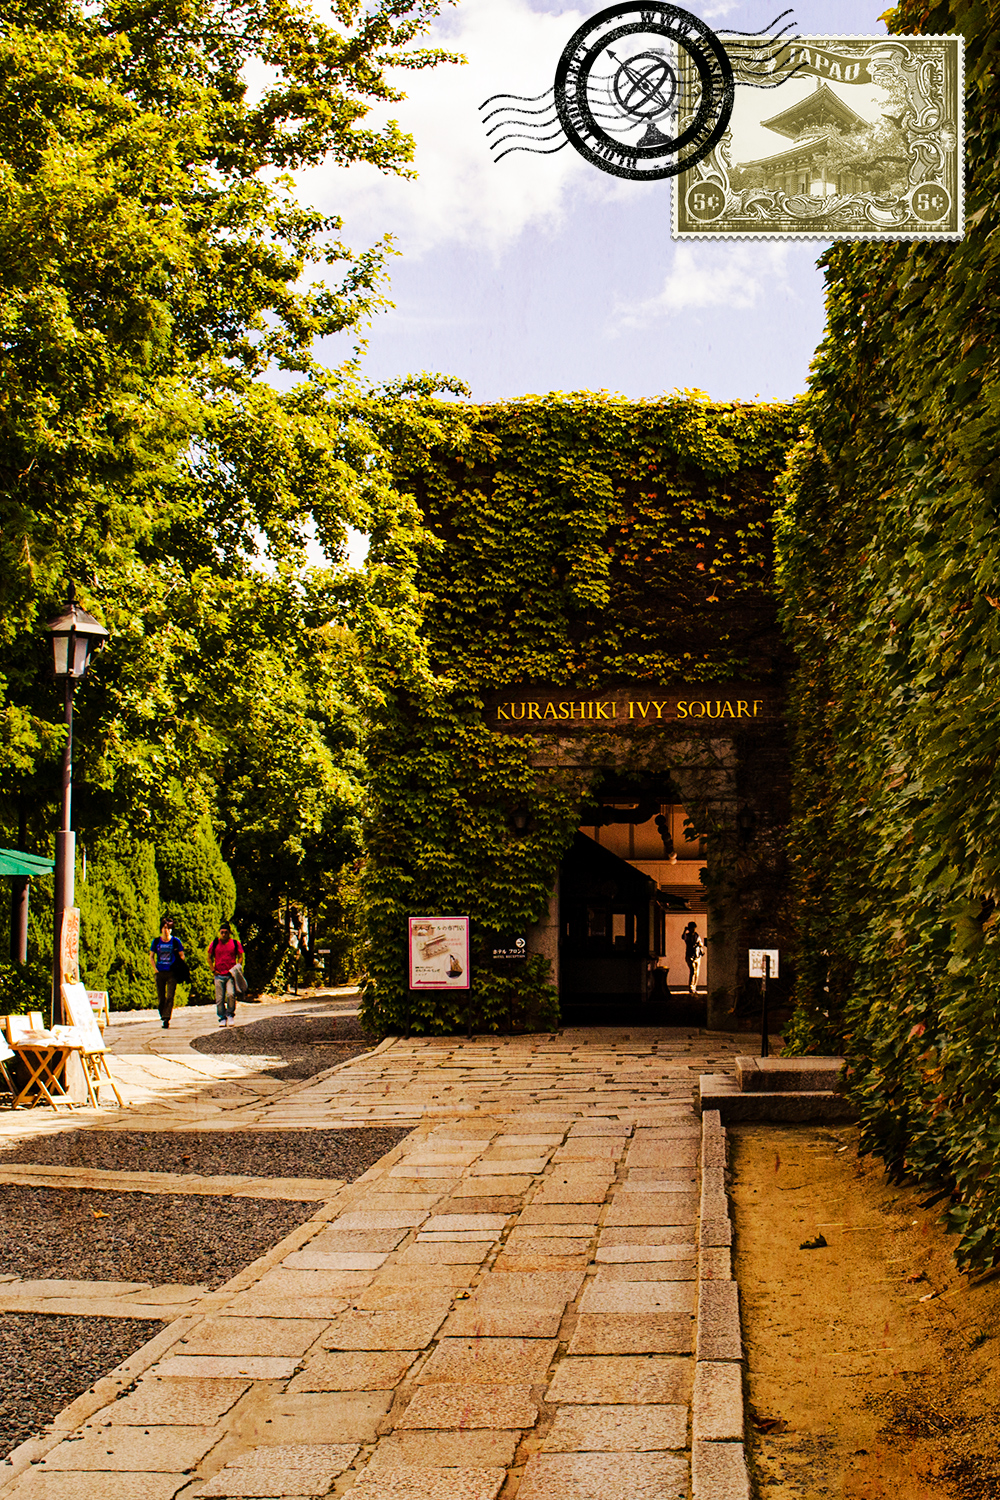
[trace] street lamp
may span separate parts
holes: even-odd
[[[56,833],[54,896],[54,933],[52,979],[52,1024],[58,1024],[62,1017],[61,984],[61,955],[64,912],[74,906],[75,863],[75,836],[72,830],[72,772],[73,696],[77,682],[84,676],[92,653],[104,643],[109,633],[95,618],[77,605],[74,588],[71,583],[65,610],[46,625],[52,640],[54,677],[64,685],[66,735],[62,761],[62,813],[60,830]]]

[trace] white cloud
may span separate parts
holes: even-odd
[[[560,52],[587,12],[567,10],[558,15],[534,11],[527,0],[464,0],[438,24],[430,41],[467,56],[467,65],[443,65],[423,73],[402,73],[396,81],[409,97],[402,103],[373,110],[368,122],[392,118],[415,137],[417,180],[403,181],[366,166],[323,167],[299,176],[303,198],[344,218],[347,241],[357,246],[392,231],[406,256],[423,255],[447,243],[470,244],[498,255],[527,230],[555,230],[560,225],[571,194],[611,203],[624,185],[597,173],[568,145],[552,156],[517,152],[494,164],[478,107],[486,98],[501,92],[533,96],[551,88]]]
[[[661,290],[654,297],[635,303],[618,303],[613,318],[613,326],[618,329],[641,327],[653,319],[684,311],[724,307],[736,311],[752,309],[779,289],[790,291],[786,270],[789,248],[785,243],[759,242],[713,245],[678,244]]]

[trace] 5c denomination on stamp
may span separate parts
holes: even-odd
[[[767,86],[738,88],[729,126],[706,154],[674,180],[674,238],[961,239],[963,231],[963,40],[954,36],[884,37],[797,37],[769,58],[757,60],[755,78],[768,73]],[[678,128],[684,129],[686,91],[681,80]]]

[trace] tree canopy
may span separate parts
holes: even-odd
[[[13,0],[0,24],[0,820],[16,828],[18,806],[28,809],[29,837],[44,844],[53,818],[62,713],[51,680],[43,621],[62,604],[69,580],[112,635],[78,693],[78,819],[99,828],[126,822],[135,836],[157,839],[179,817],[212,816],[232,867],[267,890],[246,898],[266,907],[312,858],[341,862],[356,849],[363,675],[348,620],[344,579],[330,571],[303,572],[304,542],[312,527],[332,561],[342,558],[346,526],[371,528],[374,501],[386,491],[379,447],[358,403],[358,363],[327,371],[314,357],[315,340],[339,332],[362,338],[365,322],[384,301],[387,242],[354,251],[342,242],[340,221],[298,202],[288,172],[326,160],[408,174],[414,143],[393,121],[375,129],[366,120],[372,104],[402,98],[390,79],[398,69],[431,67],[446,54],[416,45],[438,11],[437,0],[344,0],[327,23],[298,0],[153,0]]]

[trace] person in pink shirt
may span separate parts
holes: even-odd
[[[222,924],[216,937],[208,947],[206,957],[213,967],[218,1024],[225,1027],[235,1015],[236,1001],[236,987],[232,972],[234,967],[243,962],[244,951],[238,939],[233,938],[229,924]]]

